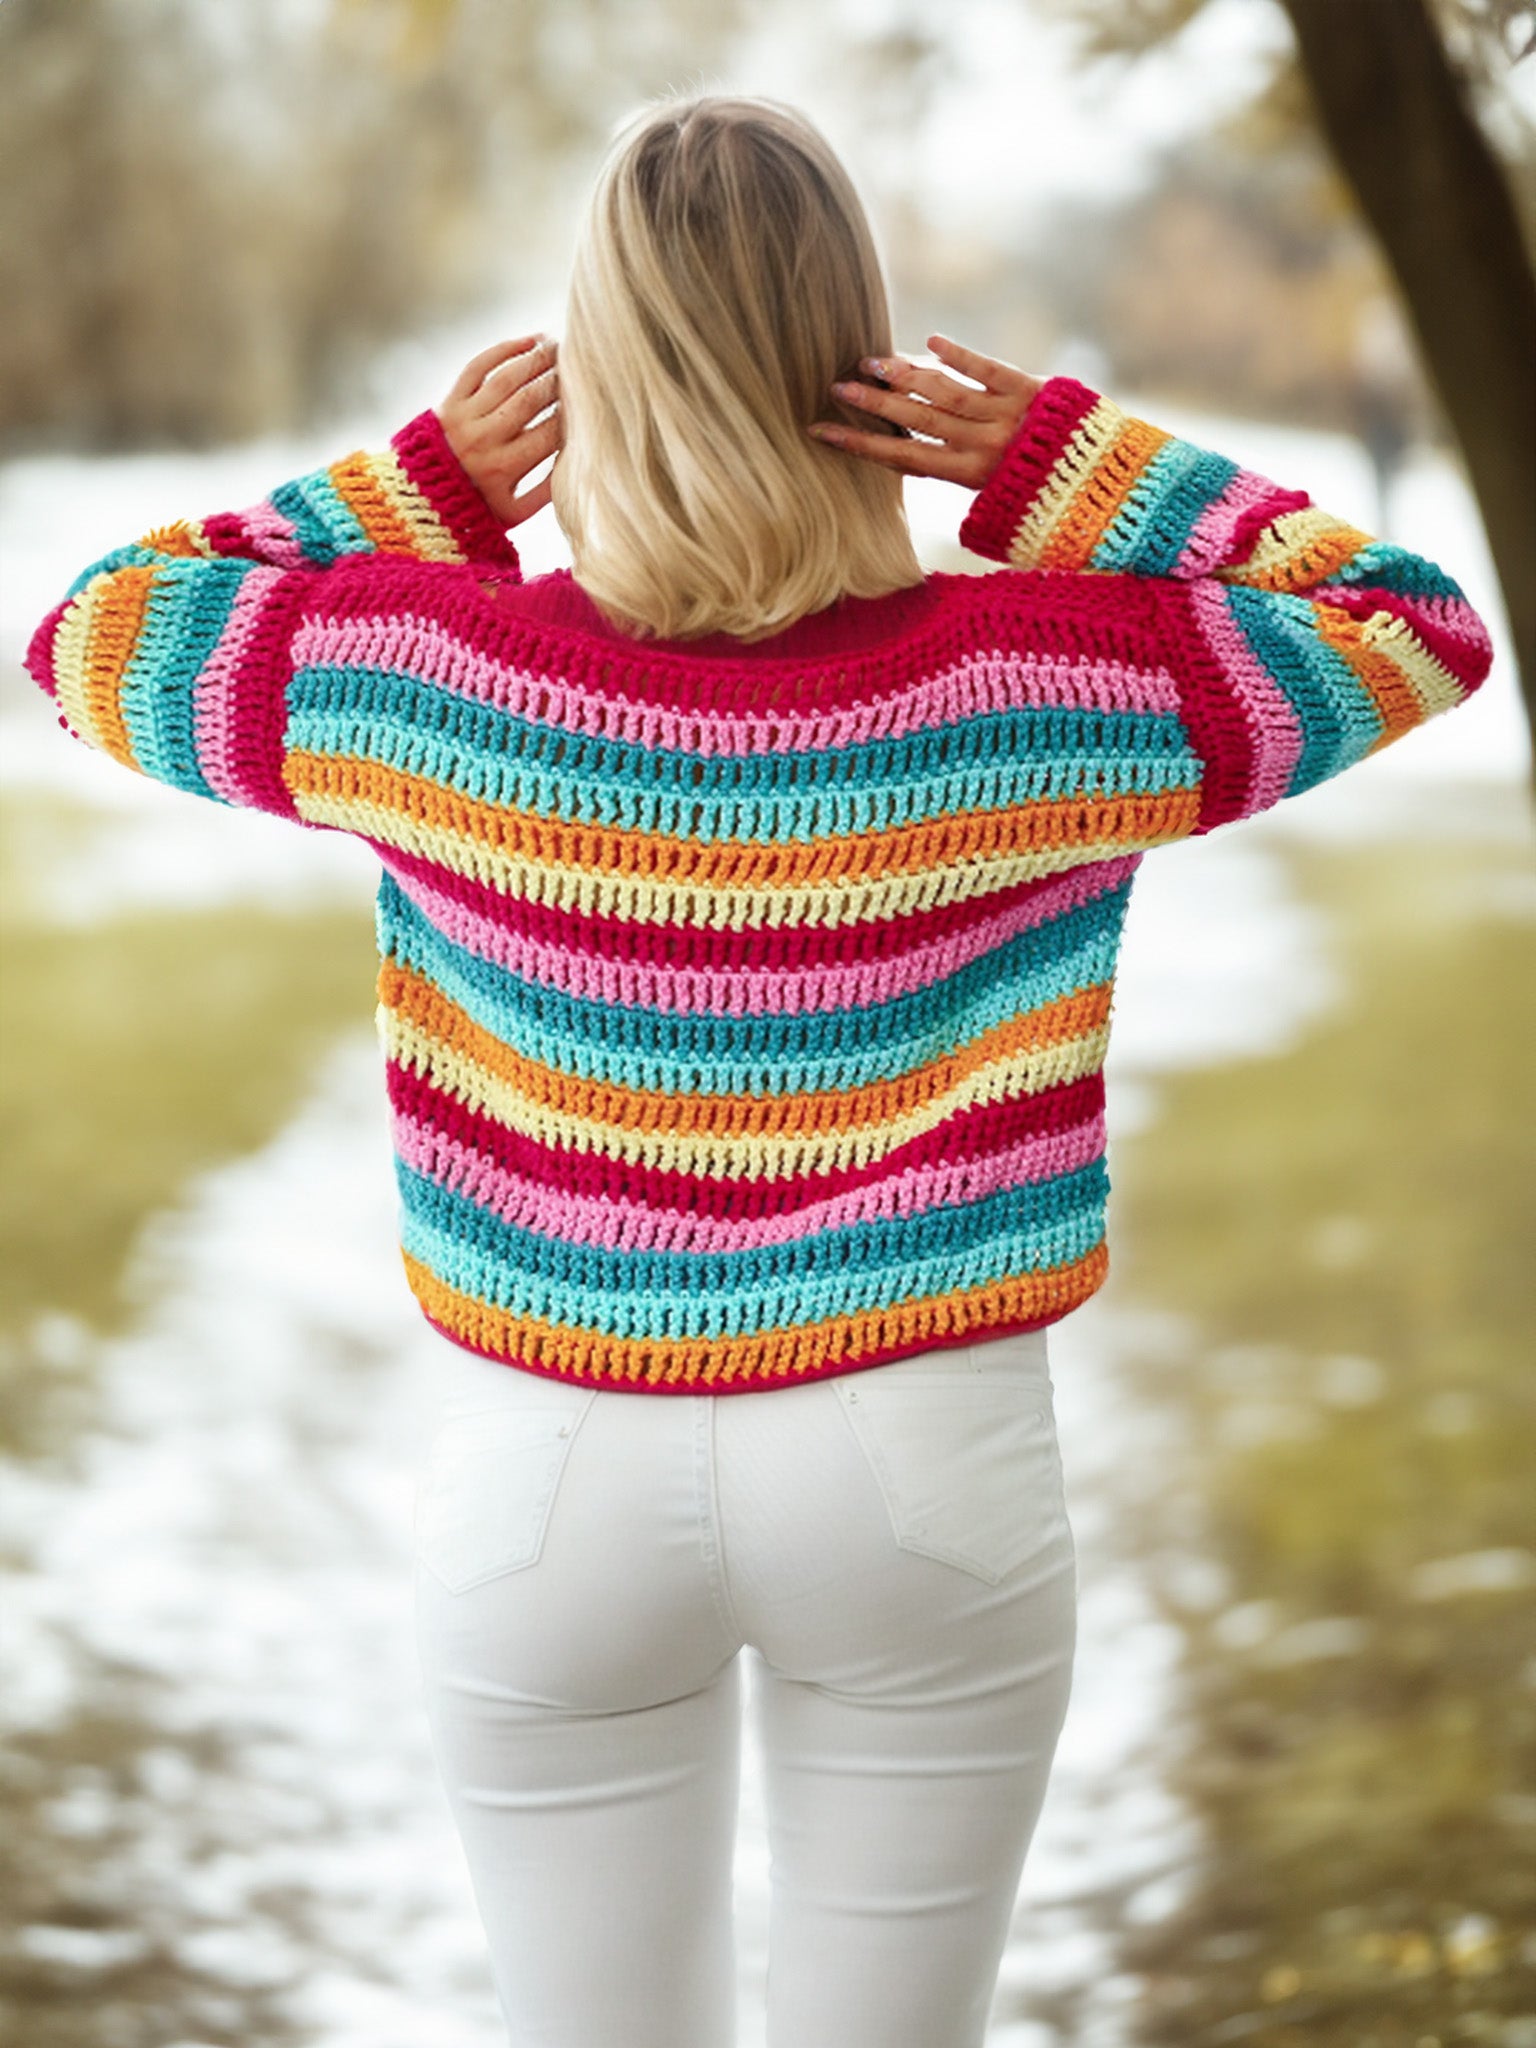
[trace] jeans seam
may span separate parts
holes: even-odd
[[[699,1515],[701,1548],[714,1607],[726,1634],[727,1646],[740,1650],[746,1639],[732,1601],[725,1571],[724,1540],[720,1514],[716,1446],[717,1400],[711,1396],[693,1396],[696,1406],[694,1435],[695,1449],[696,1499]]]

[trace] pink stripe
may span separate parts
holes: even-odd
[[[1430,655],[1440,662],[1466,691],[1475,689],[1491,663],[1491,643],[1486,626],[1464,598],[1422,597],[1376,587],[1330,582],[1315,586],[1310,596],[1363,620],[1383,611],[1403,621]]]
[[[1245,515],[1275,493],[1275,484],[1260,474],[1245,469],[1238,472],[1199,516],[1171,573],[1178,578],[1194,578],[1208,575],[1228,562],[1233,538]]]
[[[507,666],[431,622],[411,617],[306,621],[294,638],[294,665],[327,664],[392,668],[531,720],[629,743],[714,756],[830,749],[952,724],[985,712],[1032,706],[1177,714],[1177,691],[1166,669],[1140,669],[1118,661],[1066,655],[1033,657],[1003,652],[966,659],[921,680],[894,686],[870,676],[866,692],[840,708],[810,712],[780,711],[737,714],[681,710],[675,704],[634,700]]]
[[[1192,611],[1211,651],[1247,718],[1252,749],[1250,782],[1241,807],[1232,817],[1252,816],[1278,802],[1286,793],[1303,745],[1303,731],[1298,712],[1254,654],[1230,612],[1224,585],[1202,578],[1188,585]]]
[[[236,805],[249,805],[255,800],[252,785],[242,772],[238,754],[236,715],[236,690],[241,664],[263,607],[286,573],[282,568],[253,566],[243,579],[219,639],[197,679],[194,691],[194,730],[198,765],[210,787],[222,798]]]
[[[219,515],[203,522],[206,536],[218,552],[226,556],[241,557],[284,568],[313,566],[295,537],[296,528],[268,499],[240,513]]]
[[[1104,1153],[1107,1137],[1103,1112],[1073,1128],[1040,1134],[997,1153],[956,1163],[929,1163],[800,1209],[745,1219],[709,1218],[627,1201],[585,1197],[508,1172],[464,1144],[404,1115],[394,1118],[395,1149],[409,1166],[490,1211],[504,1222],[554,1238],[615,1251],[727,1252],[796,1241],[815,1232],[917,1213],[942,1206],[975,1201],[1026,1180],[1045,1181],[1076,1170]]]
[[[1133,871],[1140,857],[1132,855],[1070,871],[1049,886],[991,918],[906,952],[871,962],[817,966],[806,970],[724,971],[629,961],[533,938],[498,923],[415,877],[394,875],[403,890],[446,938],[507,971],[579,998],[674,1013],[730,1015],[803,1014],[879,1004],[932,985],[1007,940],[1106,893]]]

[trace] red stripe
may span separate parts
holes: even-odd
[[[990,477],[976,495],[958,533],[964,547],[999,560],[1006,559],[1015,532],[1080,424],[1098,404],[1100,396],[1074,378],[1059,376],[1048,379],[1034,397],[1014,437]]]
[[[1202,836],[1220,825],[1245,815],[1259,737],[1235,694],[1224,665],[1208,641],[1185,582],[1169,578],[1159,584],[1166,615],[1159,629],[1174,644],[1182,643],[1183,659],[1171,665],[1180,699],[1180,717],[1202,766],[1199,815],[1191,836]],[[1241,628],[1228,607],[1227,622],[1232,633],[1242,639]]]
[[[979,897],[918,913],[844,926],[763,927],[740,930],[689,927],[684,935],[676,926],[562,911],[527,899],[506,896],[488,884],[450,871],[425,858],[370,840],[384,864],[409,892],[409,882],[417,881],[528,942],[565,948],[625,963],[718,972],[764,970],[795,971],[889,959],[936,940],[963,932],[1064,883],[1062,873],[1032,878]],[[1104,895],[1128,880],[1140,855],[1119,855],[1101,862]]]
[[[320,570],[291,570],[283,573],[263,601],[241,653],[230,693],[230,763],[238,774],[242,799],[250,806],[302,824],[293,797],[283,780],[287,688],[293,674],[291,647],[299,609],[324,575]]]
[[[916,678],[975,651],[975,628],[954,630],[955,615],[976,601],[976,577],[957,575],[945,579],[922,622],[909,636],[893,635],[851,655],[822,649],[815,624],[808,622],[801,653],[732,661],[729,655],[707,658],[673,652],[673,643],[595,637],[567,625],[545,623],[478,590],[475,565],[445,565],[369,555],[368,573],[328,592],[325,620],[400,618],[425,611],[467,649],[509,669],[555,676],[580,689],[678,713],[769,716],[776,705],[802,716],[832,713],[853,705],[902,694]],[[1080,647],[1052,631],[1047,618],[1035,655],[1081,654]],[[427,594],[427,579],[444,579],[444,599],[435,608]],[[448,596],[455,583],[462,596]]]
[[[1314,600],[1345,611],[1358,620],[1384,611],[1403,621],[1425,648],[1466,690],[1474,689],[1487,667],[1482,639],[1469,636],[1473,623],[1469,610],[1461,610],[1467,630],[1460,633],[1441,623],[1433,607],[1451,602],[1445,598],[1418,598],[1384,589],[1324,583],[1307,594]]]
[[[648,1167],[565,1146],[547,1146],[473,1110],[420,1075],[390,1060],[385,1069],[391,1106],[471,1148],[505,1171],[587,1198],[620,1199],[701,1217],[747,1219],[793,1212],[851,1190],[891,1179],[908,1167],[979,1159],[1035,1135],[1073,1128],[1104,1111],[1105,1095],[1102,1071],[1033,1095],[971,1107],[862,1168],[776,1179],[705,1176]]]

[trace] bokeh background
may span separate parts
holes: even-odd
[[[277,481],[393,431],[489,340],[561,322],[569,237],[606,135],[644,97],[697,88],[766,92],[802,105],[841,149],[871,207],[909,351],[935,326],[1042,374],[1064,371],[1448,567],[1491,623],[1499,659],[1477,700],[1265,818],[1154,855],[1137,881],[1110,1055],[1111,1281],[1051,1338],[1084,1604],[1074,1701],[993,2011],[992,2048],[1536,2048],[1536,1539],[1531,748],[1536,621],[1536,9],[1486,0],[651,0],[0,0],[0,835],[4,1174],[0,1174],[1,2038],[28,2048],[485,2048],[502,2041],[470,1889],[426,1747],[408,1613],[411,1483],[439,1355],[400,1274],[372,1007],[372,856],[362,846],[147,785],[62,735],[19,663],[28,630],[88,560],[170,518],[252,503]],[[759,2048],[768,1871],[751,1746],[737,1864],[743,2048]],[[984,569],[958,548],[959,492],[912,482],[908,510],[929,567]],[[529,574],[569,559],[549,511],[518,533]]]

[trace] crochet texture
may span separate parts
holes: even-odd
[[[379,856],[377,1017],[392,1112],[404,1270],[426,1316],[455,1342],[533,1372],[648,1393],[761,1391],[1061,1319],[1107,1277],[1104,1069],[1118,951],[1134,878],[1146,851],[1257,813],[1342,771],[1477,690],[1491,662],[1488,631],[1449,576],[1224,458],[1133,417],[1071,377],[1049,379],[959,531],[965,545],[1007,567],[836,606],[762,643],[634,641],[609,624],[566,571],[532,581],[427,411],[390,443],[279,487],[257,508],[165,528],[87,568],[32,638],[27,664],[73,736],[177,790],[363,838]]]

